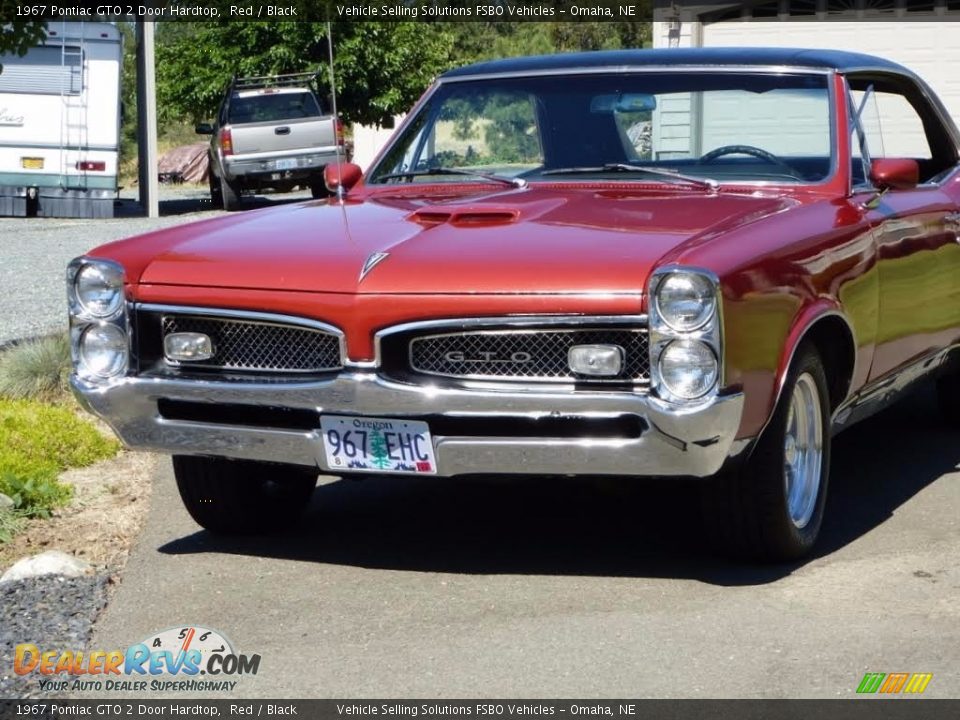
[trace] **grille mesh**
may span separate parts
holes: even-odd
[[[283,372],[320,372],[337,370],[342,367],[339,337],[319,329],[248,320],[186,315],[164,315],[162,319],[162,333],[165,338],[170,333],[183,332],[204,333],[211,338],[215,355],[207,361],[188,363],[189,367],[200,367],[252,371]]]
[[[421,337],[411,340],[409,353],[411,369],[423,373],[465,378],[516,380],[579,380],[633,382],[647,382],[649,377],[648,342],[646,329],[608,329],[576,330],[485,331]],[[587,378],[573,373],[568,366],[568,352],[571,346],[585,344],[619,345],[624,350],[624,363],[619,376],[605,378]],[[462,356],[451,357],[450,353],[461,353]]]

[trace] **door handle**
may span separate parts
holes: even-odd
[[[274,129],[275,134],[280,135],[286,135],[290,134],[290,128],[286,126],[281,126]]]

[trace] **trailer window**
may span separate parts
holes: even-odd
[[[82,54],[79,47],[41,47],[33,48],[23,57],[7,55],[2,58],[3,71],[0,75],[0,93],[71,95],[79,95],[82,90]]]

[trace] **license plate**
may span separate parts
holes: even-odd
[[[21,157],[21,165],[23,169],[44,169],[44,159],[39,157]]]
[[[327,465],[332,469],[354,472],[433,474],[437,472],[433,446],[428,424],[420,421],[348,416],[321,416],[321,428]]]
[[[297,168],[298,164],[296,159],[279,159],[275,161],[275,166],[277,170],[288,170]]]

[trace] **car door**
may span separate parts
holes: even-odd
[[[879,194],[866,180],[858,199],[869,208],[868,220],[873,227],[880,288],[876,344],[869,377],[871,381],[894,375],[935,355],[940,350],[956,342],[960,334],[960,251],[955,224],[956,200],[947,192],[957,172],[957,145],[955,132],[913,78],[886,75],[851,79],[855,106],[860,110],[863,150],[869,160],[880,158],[907,158],[917,161],[920,182],[914,187],[887,190]]]

